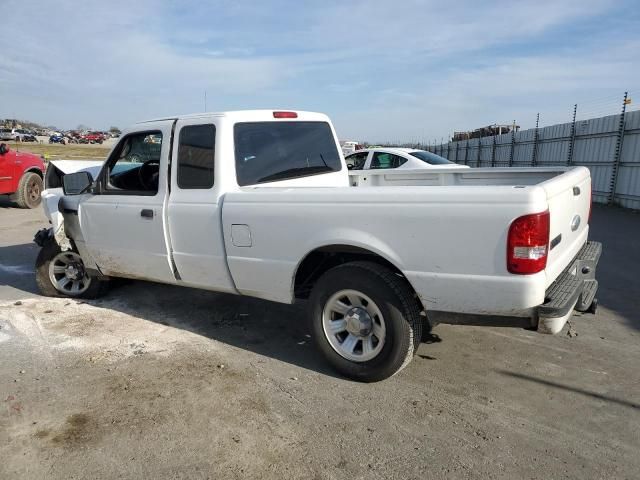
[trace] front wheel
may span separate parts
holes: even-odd
[[[89,275],[79,254],[74,251],[62,251],[58,245],[53,239],[49,239],[41,249],[36,261],[36,282],[41,293],[46,296],[57,297],[96,298],[106,293],[107,281]]]
[[[19,182],[18,189],[15,196],[16,202],[20,208],[26,208],[33,209],[40,205],[41,201],[41,194],[43,187],[43,182],[41,176],[34,172],[26,172],[21,178]]]
[[[422,326],[421,308],[408,282],[390,269],[372,262],[352,262],[334,268],[325,273],[316,284],[310,297],[312,326],[315,342],[330,364],[340,373],[355,380],[367,382],[379,381],[393,376],[410,362],[420,343]]]

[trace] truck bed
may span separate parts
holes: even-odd
[[[312,188],[264,186],[246,188],[227,194],[224,199],[223,220],[229,267],[240,292],[271,300],[284,301],[291,297],[291,278],[296,268],[295,258],[303,258],[314,249],[329,244],[349,245],[374,252],[396,266],[411,282],[427,309],[469,313],[529,316],[532,308],[543,303],[546,289],[570,263],[587,240],[588,230],[590,176],[586,167],[540,169],[481,169],[429,172],[423,170],[403,172],[358,172],[351,175],[351,187]],[[543,212],[550,210],[550,239],[561,238],[550,250],[546,269],[533,275],[515,275],[508,272],[506,266],[506,248],[507,234],[511,222],[522,215]],[[236,247],[231,238],[231,227],[235,224],[250,225],[253,248]],[[577,214],[584,220],[576,230],[571,230],[571,220]],[[575,187],[582,193],[576,196]]]

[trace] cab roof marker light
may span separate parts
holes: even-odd
[[[276,118],[296,118],[298,117],[297,112],[289,111],[274,111],[273,113],[273,117]]]

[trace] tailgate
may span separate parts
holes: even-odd
[[[550,215],[550,239],[549,252],[546,270],[546,283],[547,287],[556,279],[578,253],[587,240],[591,198],[591,181],[589,169],[583,167],[577,167],[539,185],[545,189]]]

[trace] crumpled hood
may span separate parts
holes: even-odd
[[[103,160],[56,160],[49,163],[65,174],[74,173],[80,171],[88,171],[95,178],[101,169],[104,162]]]

